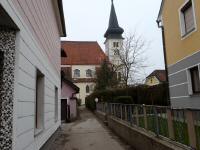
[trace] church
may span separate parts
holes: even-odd
[[[95,86],[96,72],[97,70],[105,59],[108,59],[113,65],[118,66],[122,63],[121,62],[119,58],[118,52],[121,48],[123,44],[123,39],[122,35],[124,31],[124,29],[120,27],[118,21],[113,1],[112,1],[108,28],[105,33],[104,36],[106,39],[104,45],[105,43],[105,53],[96,41],[62,41],[62,48],[67,55],[67,57],[62,57],[61,68],[65,73],[68,78],[80,89],[80,92],[81,93],[77,94],[77,98],[81,100],[81,104],[84,105],[85,103],[85,98],[93,92]],[[117,75],[118,79],[121,78],[121,69],[117,70]]]

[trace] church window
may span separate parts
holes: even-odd
[[[86,70],[86,77],[92,77],[92,71],[93,70],[90,69]]]
[[[86,93],[89,93],[90,91],[90,89],[88,85],[86,87]]]
[[[80,77],[80,70],[79,69],[75,69],[74,72],[74,76],[75,78]]]
[[[113,42],[113,47],[115,48],[119,47],[119,42]]]

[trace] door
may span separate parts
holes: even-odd
[[[67,99],[62,99],[61,102],[61,120],[64,122],[66,122],[67,118]]]

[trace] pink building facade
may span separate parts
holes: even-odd
[[[71,121],[76,119],[78,114],[77,115],[78,106],[77,101],[76,94],[79,93],[79,88],[74,84],[70,81],[68,80],[64,77],[62,77],[61,94],[61,120],[65,122],[66,121]]]

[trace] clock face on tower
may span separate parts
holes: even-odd
[[[114,55],[119,55],[119,49],[114,49]]]

